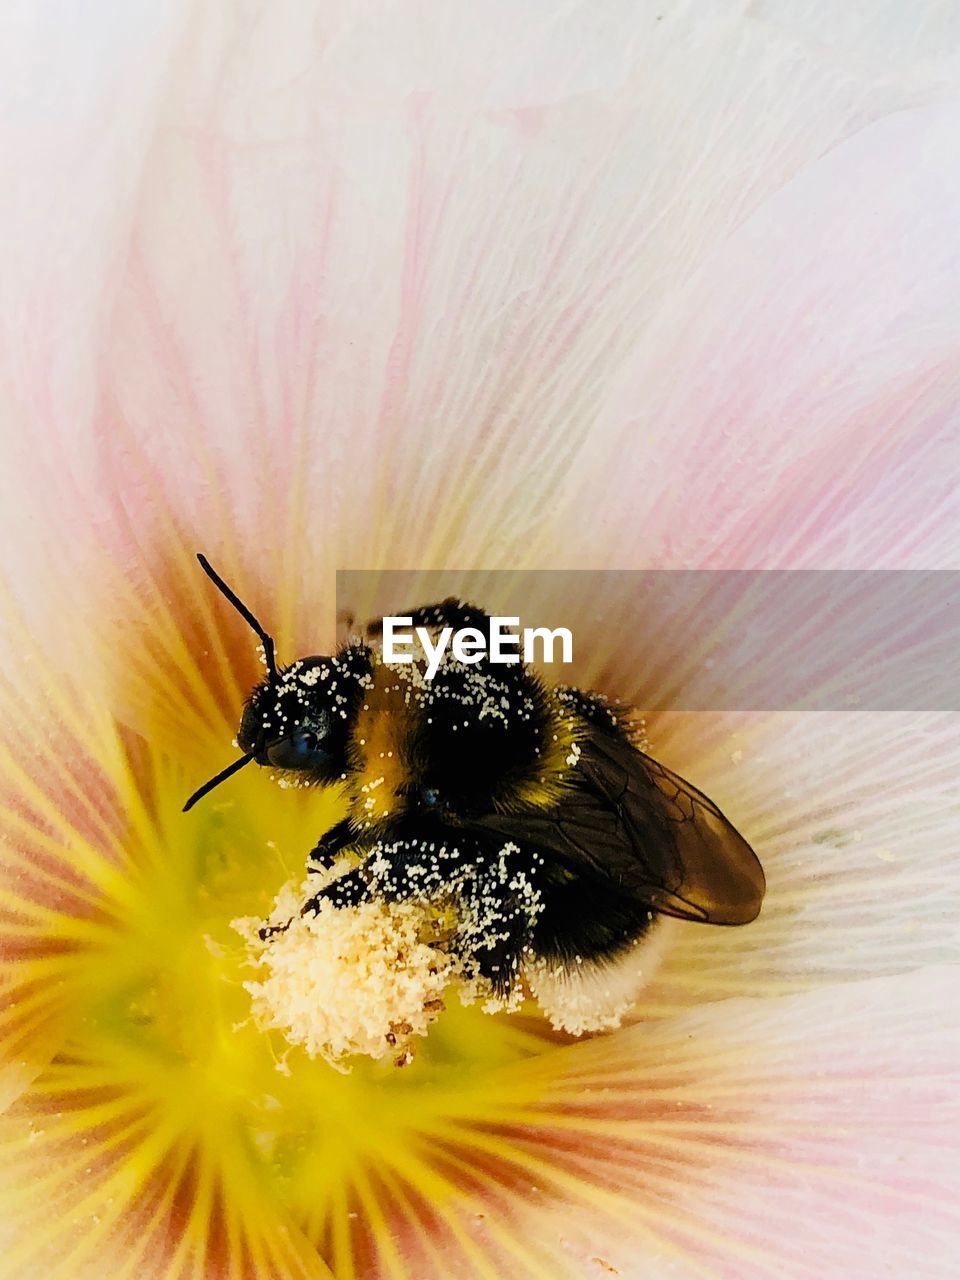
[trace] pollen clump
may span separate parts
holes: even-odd
[[[301,887],[292,881],[280,893],[268,924],[291,924],[263,941],[258,935],[263,922],[252,917],[234,921],[234,928],[245,938],[252,963],[261,969],[262,977],[244,984],[252,998],[252,1017],[261,1030],[280,1030],[289,1042],[343,1070],[343,1060],[353,1054],[391,1060],[399,1067],[413,1060],[415,1038],[423,1036],[444,1007],[442,995],[457,972],[457,960],[444,946],[436,913],[429,917],[422,903],[370,901],[345,909],[323,901],[316,913],[299,914],[305,896]]]
[[[542,910],[541,894],[524,871],[512,864],[519,847],[507,840],[479,879],[451,845],[417,847],[401,840],[382,845],[365,861],[367,897],[361,902],[334,901],[320,895],[347,873],[353,862],[349,854],[325,871],[284,885],[266,922],[250,917],[231,922],[246,943],[249,962],[260,972],[244,985],[251,997],[251,1016],[259,1031],[280,1031],[288,1042],[346,1072],[345,1060],[358,1055],[404,1067],[414,1059],[416,1039],[425,1036],[452,996],[489,1014],[517,1013],[528,994],[554,1028],[577,1036],[618,1027],[657,967],[672,931],[668,923],[649,912],[644,937],[617,959],[600,964],[575,956],[564,964],[549,964],[528,949],[511,960],[499,948],[521,921],[528,934]],[[405,853],[404,874],[409,896],[399,897],[395,857]],[[486,971],[504,980],[483,976],[480,957],[486,957]]]

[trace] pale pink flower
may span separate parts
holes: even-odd
[[[533,1019],[442,1018],[408,1074],[358,1068],[349,1078],[293,1055],[276,1071],[277,1044],[250,1026],[234,916],[263,910],[324,827],[324,799],[291,797],[248,769],[216,803],[183,819],[182,798],[224,761],[256,657],[191,561],[203,549],[268,617],[287,656],[331,646],[335,568],[957,568],[960,198],[957,9],[952,3],[539,3],[128,4],[97,12],[39,0],[3,17],[0,144],[6,181],[0,218],[0,540],[4,596],[0,782],[3,1095],[0,1178],[4,1274],[11,1277],[488,1276],[948,1277],[958,1258],[957,717],[943,713],[669,713],[670,672],[611,630],[593,637],[586,674],[645,709],[656,754],[716,796],[762,854],[770,888],[760,921],[740,931],[687,927],[626,1029],[569,1045]],[[787,629],[770,659],[790,661]]]

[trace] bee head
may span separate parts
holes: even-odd
[[[341,658],[306,657],[280,672],[275,680],[266,679],[254,688],[245,707],[237,739],[240,749],[259,764],[299,773],[306,780],[322,783],[335,781],[346,770],[349,729],[362,687],[350,665]]]
[[[252,690],[244,710],[237,741],[244,754],[197,790],[185,804],[184,811],[191,809],[198,800],[250,762],[296,772],[306,780],[322,783],[335,781],[346,769],[349,728],[369,672],[369,651],[360,647],[333,658],[307,657],[282,670],[277,667],[273,639],[202,555],[197,555],[202,569],[260,638],[267,677]]]

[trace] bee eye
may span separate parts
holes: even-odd
[[[288,737],[277,741],[268,746],[266,752],[269,762],[277,767],[294,769],[309,767],[317,758],[319,741],[318,736],[314,731],[303,730],[294,733]]]

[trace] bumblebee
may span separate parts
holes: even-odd
[[[743,925],[758,916],[765,889],[764,873],[751,846],[702,792],[639,749],[626,719],[598,695],[567,686],[549,686],[528,666],[445,660],[431,681],[418,665],[386,665],[374,640],[351,642],[332,656],[312,656],[278,667],[272,637],[201,555],[203,570],[259,636],[268,674],[246,701],[237,738],[242,756],[191,796],[184,810],[251,761],[274,768],[299,785],[339,785],[345,790],[349,814],[322,837],[309,854],[310,870],[326,870],[349,855],[352,869],[330,880],[302,905],[303,914],[317,910],[324,898],[343,908],[371,899],[453,898],[464,923],[457,947],[499,995],[508,994],[527,963],[566,967],[613,962],[641,939],[660,915],[719,925]],[[489,629],[484,610],[452,599],[408,611],[414,626]]]

